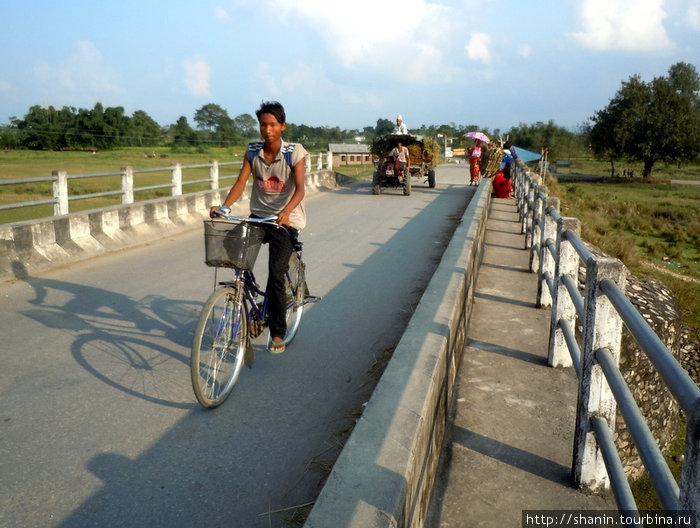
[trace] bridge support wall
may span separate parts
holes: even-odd
[[[305,524],[305,528],[326,528],[330,526],[348,528],[423,527],[441,453],[456,378],[472,307],[478,268],[483,252],[483,244],[491,193],[491,180],[485,179],[472,199],[373,394],[341,453]]]

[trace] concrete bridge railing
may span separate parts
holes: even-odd
[[[0,281],[25,277],[61,265],[92,257],[114,250],[155,240],[169,234],[199,227],[210,206],[221,203],[229,188],[224,188],[173,196],[39,219],[0,225]],[[306,193],[313,193],[324,188],[335,188],[341,176],[330,170],[322,170],[309,173],[306,178]],[[250,185],[239,204],[247,204],[250,191]],[[241,209],[236,213],[244,215],[245,210]]]
[[[54,209],[54,216],[66,215],[70,213],[70,202],[99,197],[120,196],[122,204],[135,204],[135,192],[163,189],[168,189],[172,197],[183,195],[183,190],[189,186],[207,183],[210,190],[215,191],[220,188],[220,183],[225,182],[224,187],[229,187],[238,174],[242,161],[219,162],[212,160],[205,164],[185,165],[178,163],[170,166],[136,169],[130,166],[126,166],[117,171],[112,171],[82,174],[70,174],[65,170],[53,170],[51,176],[46,176],[11,179],[0,179],[0,187],[10,187],[30,183],[51,182],[54,196],[44,199],[0,204],[0,210],[6,210],[52,204]],[[120,185],[118,189],[89,193],[70,193],[69,182],[82,179],[109,178],[120,177]],[[307,174],[313,171],[332,170],[333,157],[331,152],[310,155],[305,159],[305,167]],[[134,187],[134,175],[147,173],[168,173],[169,182],[146,186]],[[235,166],[234,174],[221,174],[221,168]],[[197,178],[196,174],[207,169],[207,178]],[[185,172],[196,175],[193,177],[184,177]]]
[[[577,417],[572,473],[577,484],[592,490],[611,487],[621,510],[636,512],[637,508],[613,439],[616,432],[616,413],[619,409],[662,505],[665,511],[700,511],[700,390],[643,317],[625,296],[626,268],[618,259],[594,256],[580,238],[580,222],[575,218],[564,218],[559,215],[559,199],[547,197],[547,191],[523,164],[518,164],[515,173],[516,196],[527,246],[531,250],[530,269],[539,276],[537,305],[552,307],[549,353],[549,366],[574,366],[579,378]],[[685,453],[680,488],[677,484],[619,368],[623,324],[634,338],[688,418]],[[586,278],[584,296],[579,293],[577,281],[580,263],[585,264]],[[577,326],[582,328],[580,345],[575,334]]]

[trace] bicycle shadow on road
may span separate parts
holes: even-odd
[[[181,390],[183,372],[189,368],[189,355],[177,351],[184,349],[189,350],[192,334],[202,302],[169,299],[163,296],[150,295],[138,300],[106,289],[52,279],[28,276],[21,263],[15,261],[16,275],[33,288],[36,297],[28,302],[37,308],[18,312],[50,329],[59,330],[74,336],[70,349],[75,361],[85,370],[106,384],[128,394],[153,403],[180,408],[194,408],[190,395]],[[64,298],[66,293],[70,295],[69,299],[59,302],[52,300]]]

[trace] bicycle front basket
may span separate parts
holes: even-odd
[[[212,219],[204,221],[205,237],[205,262],[207,266],[218,267],[224,267],[251,270],[255,264],[264,236],[264,231],[262,227],[244,223],[234,223],[223,220]]]

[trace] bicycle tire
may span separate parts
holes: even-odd
[[[285,346],[289,344],[294,338],[298,330],[304,309],[304,298],[308,294],[305,279],[305,265],[298,257],[297,253],[293,253],[290,259],[289,268],[289,277],[285,279],[285,290],[287,298],[286,314],[287,330],[284,339]],[[268,333],[267,347],[270,348],[272,336]],[[291,279],[291,284],[289,278]]]
[[[243,366],[248,333],[245,305],[237,289],[233,287],[222,287],[213,292],[203,307],[194,335],[191,353],[191,381],[196,398],[201,405],[207,408],[213,408],[222,404],[230,394],[239,376]]]

